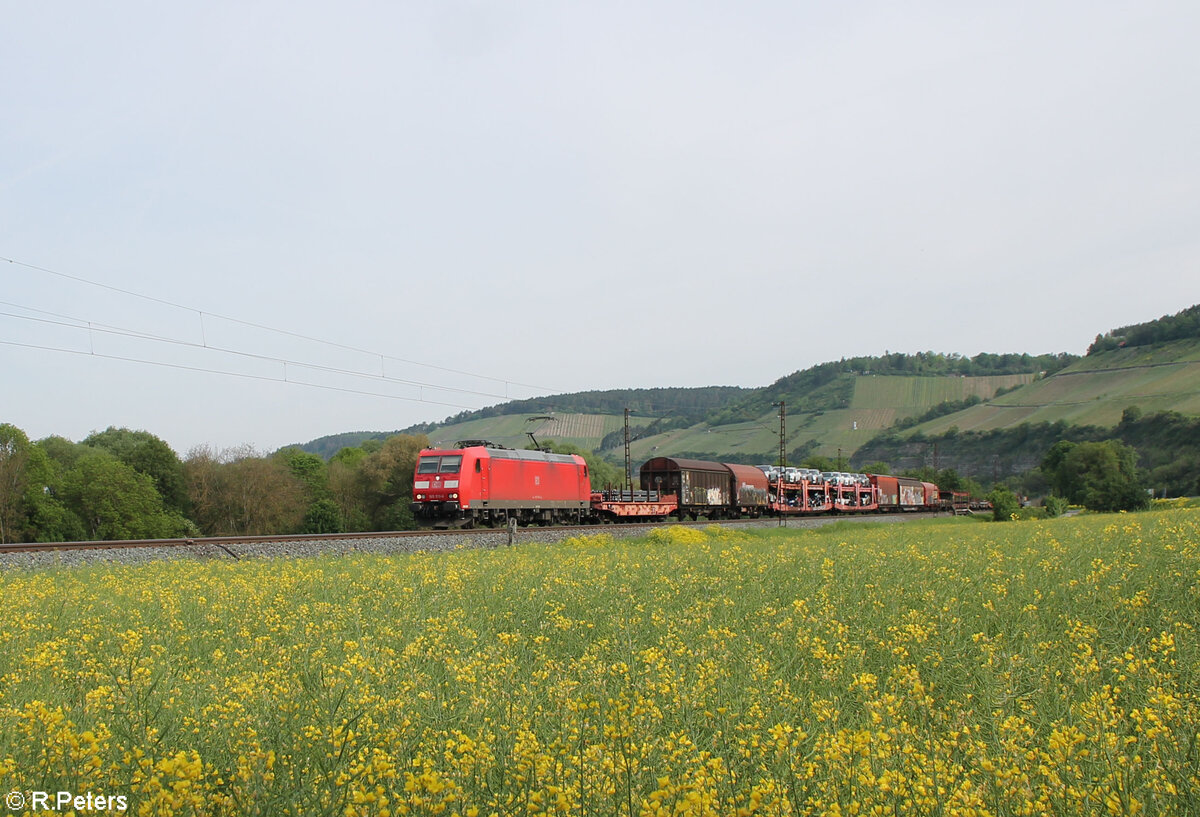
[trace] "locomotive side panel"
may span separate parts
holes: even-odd
[[[488,497],[481,507],[504,508],[584,508],[590,505],[591,494],[586,465],[581,458],[573,455],[558,455],[535,451],[491,450],[487,459],[489,468],[488,480],[489,486]]]

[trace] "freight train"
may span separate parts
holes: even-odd
[[[414,474],[412,511],[419,521],[441,527],[503,526],[512,521],[519,525],[584,524],[624,521],[659,521],[669,519],[727,519],[798,515],[952,510],[963,501],[960,495],[940,492],[935,484],[903,477],[744,465],[655,456],[640,467],[640,490],[592,491],[587,463],[580,456],[507,448],[474,441],[453,449],[425,449],[420,452]]]

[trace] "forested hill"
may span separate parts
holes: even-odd
[[[382,433],[358,432],[316,439],[300,447],[327,458],[344,446],[358,445],[363,439],[384,439],[391,433],[434,435],[442,429],[500,417],[562,414],[621,416],[626,408],[641,419],[653,419],[654,434],[696,425],[719,426],[754,420],[771,412],[772,404],[784,400],[792,411],[812,412],[846,407],[853,392],[856,375],[941,376],[981,377],[1055,372],[1079,358],[1065,354],[980,354],[970,358],[955,354],[924,352],[915,354],[887,353],[883,355],[846,358],[797,371],[759,389],[724,386],[586,391],[513,401],[477,410],[461,412],[442,421],[414,425],[397,432]]]
[[[465,411],[439,422],[416,424],[396,431],[350,432],[326,436],[293,446],[327,459],[344,447],[358,446],[365,440],[383,440],[394,434],[430,434],[444,427],[511,415],[523,416],[553,414],[588,414],[621,416],[627,407],[637,416],[663,418],[663,427],[681,427],[701,422],[712,413],[756,390],[729,386],[708,387],[601,390],[556,395],[513,401],[472,411]]]
[[[817,365],[781,378],[765,388],[750,391],[743,397],[705,418],[712,426],[751,420],[769,412],[773,404],[783,401],[793,409],[812,411],[836,409],[847,406],[854,390],[854,377],[859,375],[936,377],[941,376],[981,377],[1024,374],[1054,373],[1078,360],[1078,356],[1063,353],[1038,355],[982,353],[970,358],[955,354],[923,352],[915,354],[887,353],[882,356],[853,357]]]
[[[593,391],[548,396],[509,402],[473,411],[464,411],[439,423],[418,424],[405,429],[403,433],[427,433],[439,427],[499,416],[564,413],[621,415],[627,407],[636,415],[656,417],[671,417],[689,424],[702,421],[711,413],[758,390],[727,386],[710,386],[693,388],[664,388]]]
[[[1200,305],[1194,305],[1175,314],[1144,323],[1117,328],[1097,337],[1087,351],[1088,356],[1125,347],[1134,347],[1158,344],[1185,339],[1200,339]]]
[[[426,433],[439,427],[492,417],[558,412],[619,415],[628,407],[637,416],[670,417],[673,425],[706,422],[713,425],[746,420],[768,412],[772,404],[781,400],[808,401],[807,409],[836,408],[840,400],[837,390],[821,389],[844,375],[868,374],[914,376],[986,376],[1056,372],[1079,358],[1068,354],[980,354],[970,358],[955,354],[923,352],[914,354],[890,353],[877,357],[856,357],[820,364],[788,375],[761,389],[723,386],[595,391],[556,395],[510,402],[478,410],[462,412],[439,423],[419,424],[406,429],[405,433]]]
[[[1200,342],[1200,304],[1155,320],[1114,329],[1098,336],[1084,359],[1071,354],[983,353],[971,357],[931,352],[843,358],[793,372],[762,388],[729,387],[599,390],[514,401],[402,429],[406,433],[455,438],[504,437],[508,444],[523,444],[525,431],[536,431],[540,436],[567,437],[583,447],[606,449],[626,407],[638,418],[637,431],[649,451],[749,458],[766,456],[774,445],[768,438],[734,442],[770,422],[783,402],[795,436],[804,427],[804,443],[823,453],[855,450],[874,433],[890,427],[897,432],[917,424],[922,433],[935,435],[951,427],[980,430],[1009,424],[1003,412],[1010,407],[1021,417],[1013,422],[1046,420],[1112,426],[1127,405],[1140,405],[1145,411],[1194,411],[1179,395],[1194,392],[1189,367],[1192,338]],[[1157,366],[1146,374],[1174,378],[1166,385],[1088,383],[1086,372],[1100,366],[1144,369],[1151,358]],[[388,432],[346,434],[312,441],[302,448],[325,457],[368,438],[385,439]],[[562,421],[556,426],[530,427],[521,423],[537,415],[554,415]],[[699,429],[705,440],[662,436],[689,428]],[[571,427],[567,415],[590,417],[587,429]],[[947,385],[951,379],[964,385],[956,392]]]

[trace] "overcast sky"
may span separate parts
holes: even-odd
[[[9,2],[0,7],[0,414],[35,439],[55,434],[77,440],[112,425],[152,431],[183,455],[194,445],[276,447],[342,431],[395,429],[514,398],[593,389],[720,385],[760,386],[819,362],[888,351],[1082,353],[1098,331],[1170,314],[1200,301],[1200,6],[1197,2],[510,2]]]

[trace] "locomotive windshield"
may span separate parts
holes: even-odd
[[[420,458],[417,470],[417,474],[454,473],[458,473],[461,467],[462,455],[440,456],[428,456]]]

